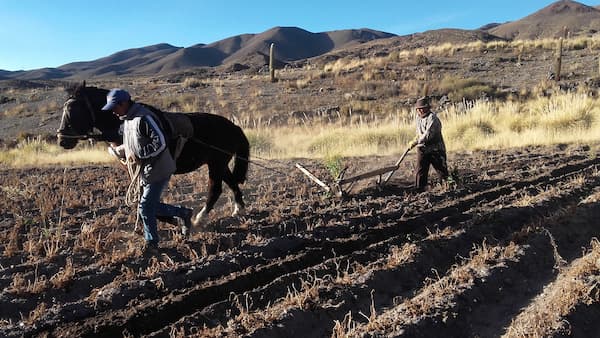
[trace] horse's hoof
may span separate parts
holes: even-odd
[[[191,236],[191,229],[186,226],[182,226],[181,229],[181,233],[184,238]]]

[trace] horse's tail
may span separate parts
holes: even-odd
[[[240,184],[246,181],[249,162],[249,157],[250,147],[249,142],[247,138],[241,128],[237,127],[239,132],[239,142],[236,149],[235,154],[234,168],[232,173],[235,181]]]

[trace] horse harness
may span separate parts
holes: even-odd
[[[81,139],[83,140],[88,139],[95,140],[99,140],[102,138],[102,134],[98,134],[92,133],[96,122],[96,114],[87,95],[81,94],[83,98],[91,118],[91,122],[92,127],[89,133],[77,135],[72,135],[64,134],[62,129],[57,130],[58,136],[62,138]],[[71,97],[63,104],[63,110],[76,99],[75,97]],[[65,116],[63,113],[63,119]]]
[[[194,136],[194,132],[193,127],[189,118],[185,113],[163,113],[159,114],[150,106],[142,104],[151,112],[152,116],[159,124],[165,133],[169,136],[168,139],[174,143],[172,155],[175,160],[178,158],[186,142]],[[94,126],[96,125],[96,113],[87,95],[81,92],[80,96],[84,101],[90,115],[92,128],[87,134],[71,135],[63,133],[63,130],[57,130],[58,136],[62,138],[79,139],[83,139],[102,140],[102,134],[93,133]],[[77,99],[74,96],[65,102],[63,109]]]
[[[188,115],[184,113],[171,113],[159,111],[156,111],[154,107],[141,103],[151,114],[151,115],[159,124],[164,133],[168,135],[169,143],[173,143],[169,147],[174,160],[177,160],[186,142],[194,136],[194,129],[191,121]]]

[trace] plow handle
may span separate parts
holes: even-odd
[[[410,148],[407,148],[400,158],[395,164],[396,169],[394,170],[389,172],[385,177],[381,183],[381,185],[383,185],[387,183],[388,181],[399,167],[400,163],[401,163],[412,148],[413,147],[408,147]]]

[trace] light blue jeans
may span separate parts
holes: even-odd
[[[186,208],[167,204],[160,202],[162,192],[169,182],[170,177],[163,180],[151,183],[146,182],[142,182],[143,191],[138,206],[138,212],[143,223],[144,227],[144,237],[147,242],[156,245],[158,244],[159,238],[157,227],[157,216],[166,218],[178,216],[183,218]]]

